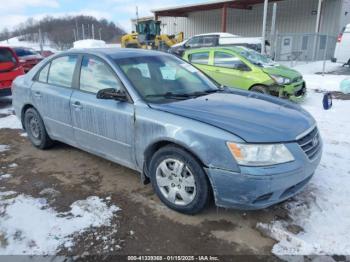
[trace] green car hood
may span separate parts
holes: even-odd
[[[300,77],[302,76],[298,71],[294,70],[282,65],[277,65],[279,64],[271,66],[266,66],[261,69],[266,73],[270,75],[276,75],[291,79],[295,79]]]

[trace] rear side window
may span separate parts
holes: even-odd
[[[49,69],[48,83],[50,84],[57,85],[65,87],[71,87],[75,68],[77,60],[77,56],[75,55],[70,55],[68,56],[63,56],[55,59],[51,62],[50,71]]]
[[[209,62],[209,52],[200,52],[198,53],[194,53],[189,55],[189,60],[191,63],[200,64],[206,64],[206,66]]]
[[[82,62],[80,78],[80,90],[89,92],[96,93],[100,90],[109,88],[113,88],[119,90],[121,89],[121,84],[115,75],[107,65],[102,61],[98,59],[88,57],[84,57]]]
[[[238,68],[240,64],[241,65],[244,64],[239,58],[231,54],[230,54],[223,52],[215,52],[214,59],[214,64],[215,66],[231,68]]]
[[[5,63],[9,62],[16,63],[16,60],[14,56],[13,55],[13,54],[9,49],[5,48],[0,48],[0,63]]]
[[[37,78],[38,81],[40,82],[47,83],[48,79],[48,76],[50,65],[52,63],[48,63],[43,69],[42,68]]]

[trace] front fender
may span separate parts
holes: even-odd
[[[170,142],[178,145],[184,148],[193,154],[207,167],[212,167],[239,172],[239,168],[226,145],[226,141],[243,142],[240,138],[232,134],[210,125],[186,118],[146,107],[136,107],[135,134],[135,155],[137,166],[142,169],[145,159],[145,153],[147,149],[160,142]]]

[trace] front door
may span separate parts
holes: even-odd
[[[213,66],[211,67],[209,75],[219,83],[226,86],[231,87],[236,87],[244,89],[248,89],[251,85],[251,80],[249,76],[250,71],[251,71],[249,67],[243,62],[242,62],[240,58],[230,53],[222,51],[215,51],[213,59]]]
[[[52,138],[72,144],[75,144],[70,109],[70,99],[73,91],[72,86],[74,71],[75,71],[78,57],[77,55],[68,55],[66,56],[58,57],[46,65],[38,74],[31,89],[34,105],[43,119],[48,132]]]
[[[103,61],[99,58],[91,56],[84,56],[82,61],[80,73],[80,89],[74,91],[71,98],[71,111],[73,123],[74,135],[80,147],[127,166],[132,167],[134,162],[133,152],[134,134],[134,107],[132,103],[113,100],[97,99],[96,95],[99,90],[109,88],[113,88],[119,90],[123,88],[121,82],[111,68]]]

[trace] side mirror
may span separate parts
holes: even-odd
[[[324,95],[323,100],[323,108],[326,110],[328,110],[332,108],[332,96],[330,92],[328,92]]]
[[[113,88],[109,88],[105,89],[99,90],[96,96],[99,99],[112,99],[120,101],[127,101],[128,99],[126,93],[122,90],[117,90]]]
[[[236,69],[242,71],[250,71],[250,68],[246,65],[242,63],[238,64],[234,69]]]

